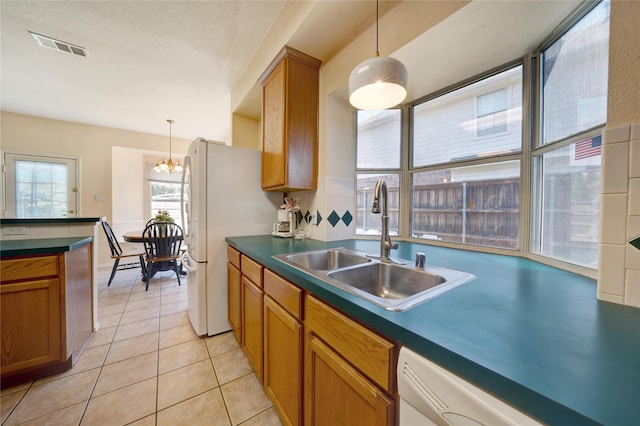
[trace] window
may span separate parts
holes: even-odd
[[[607,101],[608,57],[609,33],[609,1],[603,1],[566,32],[555,42],[542,51],[541,57],[542,135],[541,145],[557,142],[591,128],[603,125],[606,121]]]
[[[521,151],[522,137],[522,66],[517,66],[418,104],[412,108],[413,119],[412,168],[451,162],[490,157],[496,155]],[[507,105],[507,110],[497,113],[498,109]],[[483,134],[481,139],[477,139],[478,133]],[[508,96],[508,100],[501,99]]]
[[[520,160],[515,160],[426,171],[412,174],[411,229],[411,237],[511,249],[518,249],[520,193]]]
[[[400,236],[446,244],[474,245],[488,251],[501,252],[509,251],[525,256],[558,260],[568,268],[590,275],[597,266],[599,233],[602,130],[605,124],[607,107],[609,1],[585,4],[574,16],[563,33],[560,29],[539,51],[532,52],[517,65],[512,65],[440,92],[397,110],[358,113],[357,144],[357,234],[379,234],[380,220],[370,213],[376,179],[385,179],[389,189],[389,211],[391,230]],[[521,206],[530,206],[531,214],[523,210]]]
[[[358,125],[357,164],[357,170],[376,169],[399,169],[401,164],[400,160],[401,150],[401,109],[389,109],[391,110],[373,111],[358,111],[357,116]]]
[[[152,218],[160,211],[166,210],[175,221],[177,224],[181,225],[181,191],[181,184],[166,182],[158,182],[150,181],[151,206]]]
[[[388,229],[390,235],[399,235],[400,209],[400,174],[389,174],[385,175],[377,174],[368,174],[358,173],[356,177],[357,183],[356,210],[356,234],[365,235],[381,235],[381,214],[376,214],[372,213],[373,202],[375,195],[374,191],[378,180],[385,181],[387,188],[387,208],[389,219]]]
[[[5,191],[6,196],[4,216],[15,218],[55,218],[76,216],[77,210],[76,160],[71,158],[64,158],[4,153],[4,160],[6,171]]]
[[[411,198],[410,237],[511,249],[519,249],[520,161],[522,141],[522,66],[516,66],[417,105],[413,107],[413,143],[411,147],[414,169],[411,174]],[[515,156],[514,160],[504,162],[503,155]],[[456,163],[456,166],[432,167],[444,163]]]
[[[507,113],[508,109],[507,102],[507,89],[503,88],[489,93],[478,96],[477,101],[477,116],[476,137],[483,137],[505,132],[508,130],[507,123]]]
[[[597,268],[599,232],[602,129],[606,119],[607,101],[609,3],[605,1],[596,6],[558,39],[542,51],[540,69],[542,86],[541,91],[541,137],[532,159],[534,189],[532,239],[531,251],[548,257],[591,268]]]
[[[154,164],[146,164],[147,174],[147,180],[149,184],[149,207],[152,218],[160,211],[166,210],[178,225],[182,226],[182,216],[181,195],[182,175],[179,173],[158,173],[153,171]]]
[[[372,213],[375,186],[379,179],[384,180],[387,186],[387,208],[389,216],[389,235],[399,235],[400,225],[400,198],[401,136],[402,114],[400,108],[380,111],[357,111],[357,168],[358,172],[356,176],[357,185],[356,204],[356,234],[363,235],[381,235],[381,215]]]

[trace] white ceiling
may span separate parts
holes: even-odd
[[[230,131],[230,93],[286,3],[280,0],[232,1],[1,1],[1,110],[62,120],[163,135],[168,133],[167,118],[175,120],[173,135],[187,139],[199,137],[227,141]],[[492,1],[476,0],[392,55],[408,65],[410,97],[414,98],[516,58],[537,45],[576,7],[578,1]],[[304,28],[297,29],[292,45],[326,62],[374,21],[374,10],[371,1],[323,1],[318,1]],[[85,58],[40,47],[30,35],[30,31],[86,48],[89,57]],[[381,12],[392,7],[381,4]]]

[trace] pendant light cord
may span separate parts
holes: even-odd
[[[378,28],[379,14],[379,2],[380,1],[376,0],[376,57],[380,56],[379,55],[379,32]]]

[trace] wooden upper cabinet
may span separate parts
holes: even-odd
[[[263,87],[262,127],[263,132],[262,161],[262,189],[267,190],[279,191],[302,190],[317,190],[318,158],[318,113],[319,91],[319,69],[321,61],[295,49],[285,46],[270,65],[258,81]]]

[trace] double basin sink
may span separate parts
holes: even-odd
[[[463,272],[427,265],[423,268],[384,262],[368,256],[366,253],[342,248],[328,249],[272,256],[276,259],[328,283],[391,311],[405,311],[444,292],[474,279],[474,275]]]

